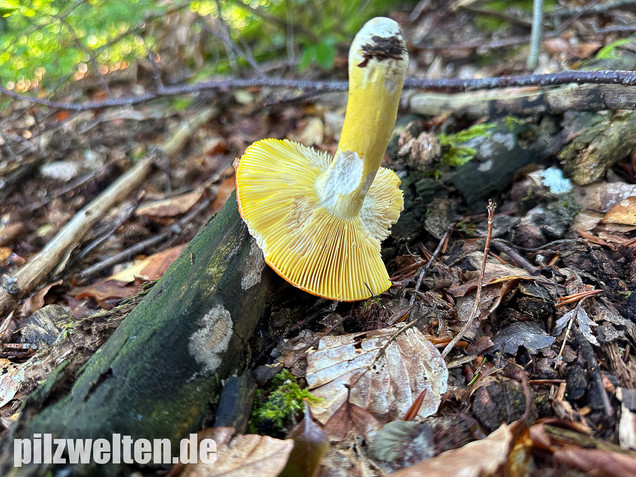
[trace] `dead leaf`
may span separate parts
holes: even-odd
[[[165,272],[181,253],[186,246],[183,244],[152,255],[135,263],[131,266],[101,281],[88,286],[74,289],[70,292],[78,298],[93,298],[100,304],[104,305],[107,300],[120,299],[128,297],[137,293],[142,282],[154,280],[162,276]]]
[[[140,206],[135,213],[138,216],[165,217],[172,217],[183,214],[192,208],[201,198],[203,194],[203,189],[197,189],[192,192],[156,201]]]
[[[582,470],[587,475],[598,477],[610,477],[636,475],[636,458],[623,454],[600,449],[590,449],[572,446],[556,450],[553,455],[554,459],[558,464]]]
[[[92,298],[101,306],[108,309],[114,305],[109,306],[105,303],[109,300],[123,299],[134,295],[139,291],[139,287],[130,285],[127,283],[108,279],[88,286],[79,288],[72,291],[76,298]]]
[[[212,204],[211,209],[213,213],[218,212],[223,206],[235,188],[235,178],[233,174],[223,180],[219,188],[215,199]]]
[[[508,424],[502,424],[499,428],[483,439],[469,443],[462,447],[445,452],[435,457],[418,463],[412,466],[389,475],[396,477],[446,477],[457,475],[464,477],[479,477],[493,474],[507,462],[513,436]]]
[[[574,222],[571,226],[572,229],[587,230],[593,229],[603,217],[599,212],[604,213],[608,212],[613,206],[632,196],[636,196],[636,185],[619,182],[604,182],[581,187],[577,185],[572,193],[575,200],[581,207],[581,211],[576,217]]]
[[[535,322],[515,322],[499,331],[493,339],[493,344],[496,349],[502,349],[504,353],[515,354],[520,346],[524,346],[530,353],[537,353],[538,350],[550,346],[556,339],[550,336]]]
[[[350,402],[366,409],[383,422],[402,417],[422,391],[427,390],[418,417],[423,418],[436,412],[447,385],[448,373],[445,362],[437,348],[416,328],[399,326],[363,333],[323,337],[316,349],[310,351],[307,357],[308,365],[306,377],[311,394],[322,401],[311,406],[315,416],[320,422],[326,422],[345,402],[350,387]]]
[[[602,223],[609,223],[625,225],[636,225],[636,195],[627,198],[614,205],[601,220]]]
[[[277,477],[286,464],[294,443],[291,439],[281,440],[270,437],[250,434],[246,435],[234,435],[234,429],[225,427],[205,429],[197,434],[199,443],[204,438],[210,438],[216,442],[217,450],[217,458],[215,462],[208,464],[201,462],[195,464],[179,465],[172,469],[171,475],[181,477],[213,477],[217,476],[232,477],[256,476],[261,477]]]
[[[307,401],[305,401],[305,415],[303,419],[291,432],[288,437],[294,439],[294,445],[288,460],[287,464],[279,477],[287,477],[304,476],[311,477],[315,474],[320,464],[322,457],[329,448],[329,439],[326,433],[314,422]]]
[[[557,320],[553,331],[553,335],[557,336],[563,331],[568,324],[570,320],[576,320],[580,331],[587,340],[594,345],[599,346],[599,344],[591,329],[593,327],[598,326],[588,315],[586,311],[581,306],[577,305],[574,309],[565,314]]]
[[[149,281],[159,278],[169,267],[185,248],[185,243],[168,249],[164,251],[154,254],[134,263],[133,265],[109,277],[107,279],[126,283],[130,283],[138,279]]]
[[[22,316],[28,316],[43,307],[45,303],[45,297],[49,290],[55,286],[63,283],[62,279],[57,281],[49,284],[45,286],[29,297],[25,300],[21,308],[21,312]]]
[[[346,438],[349,433],[354,432],[363,437],[368,441],[372,441],[375,435],[381,426],[372,414],[365,409],[349,402],[345,400],[338,410],[329,418],[323,429],[329,436],[342,439]]]

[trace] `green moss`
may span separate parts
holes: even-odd
[[[619,56],[616,51],[620,47],[633,41],[633,38],[624,38],[615,41],[607,45],[598,51],[595,57],[597,59],[613,59]]]
[[[489,130],[496,126],[491,123],[481,123],[472,126],[469,128],[453,134],[439,134],[439,140],[443,150],[441,164],[443,166],[457,167],[463,165],[472,160],[478,150],[465,144],[477,138],[490,135]],[[434,171],[434,175],[438,176],[442,171]]]
[[[290,371],[285,369],[272,378],[271,384],[271,391],[268,393],[261,390],[257,393],[256,405],[252,415],[251,432],[268,428],[275,432],[280,431],[290,422],[292,416],[298,415],[304,408],[304,402],[306,398],[310,403],[316,403],[320,400],[311,395],[307,389],[302,389],[295,378]]]

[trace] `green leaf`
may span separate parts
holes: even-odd
[[[317,54],[315,45],[311,45],[303,49],[298,67],[301,72],[307,69],[316,59]]]
[[[332,68],[335,60],[336,49],[333,44],[333,42],[328,39],[316,45],[316,60],[319,66],[324,69],[328,69]]]

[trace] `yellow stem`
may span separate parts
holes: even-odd
[[[397,23],[387,18],[376,18],[367,22],[354,39],[349,52],[349,91],[347,108],[337,152],[329,168],[317,182],[318,193],[325,205],[335,214],[343,218],[355,217],[359,212],[367,192],[376,175],[395,124],[399,102],[408,62],[408,54]]]

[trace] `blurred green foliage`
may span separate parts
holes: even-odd
[[[595,57],[597,59],[614,59],[620,56],[618,49],[623,46],[634,42],[634,38],[624,38],[615,41],[611,43],[600,49],[597,53]]]
[[[51,91],[61,81],[94,73],[96,67],[105,72],[124,68],[136,59],[143,58],[158,48],[162,37],[170,35],[170,28],[161,28],[161,22],[172,13],[180,10],[189,13],[187,29],[194,36],[211,25],[219,25],[219,8],[223,26],[232,40],[241,48],[247,45],[257,62],[287,57],[301,71],[314,66],[327,70],[333,67],[339,46],[346,48],[353,34],[371,17],[388,13],[396,4],[390,0],[202,0],[175,2],[163,0],[0,0],[0,84],[22,92],[36,87]],[[205,64],[197,67],[208,74],[232,72],[229,65],[250,66],[240,54],[228,52],[227,42],[208,34],[205,39],[219,43],[216,47],[204,45],[201,50]],[[405,0],[401,3],[415,3],[414,0]]]
[[[0,79],[5,86],[10,82],[16,83],[18,89],[28,89],[29,82],[41,82],[45,76],[49,80],[59,80],[87,68],[92,55],[98,65],[112,64],[127,58],[146,55],[146,47],[141,37],[130,32],[130,28],[141,23],[145,15],[154,10],[158,15],[162,9],[154,0],[93,0],[84,2],[73,0],[8,0],[0,3],[2,15],[0,26]],[[147,46],[152,48],[152,38],[146,38]]]

